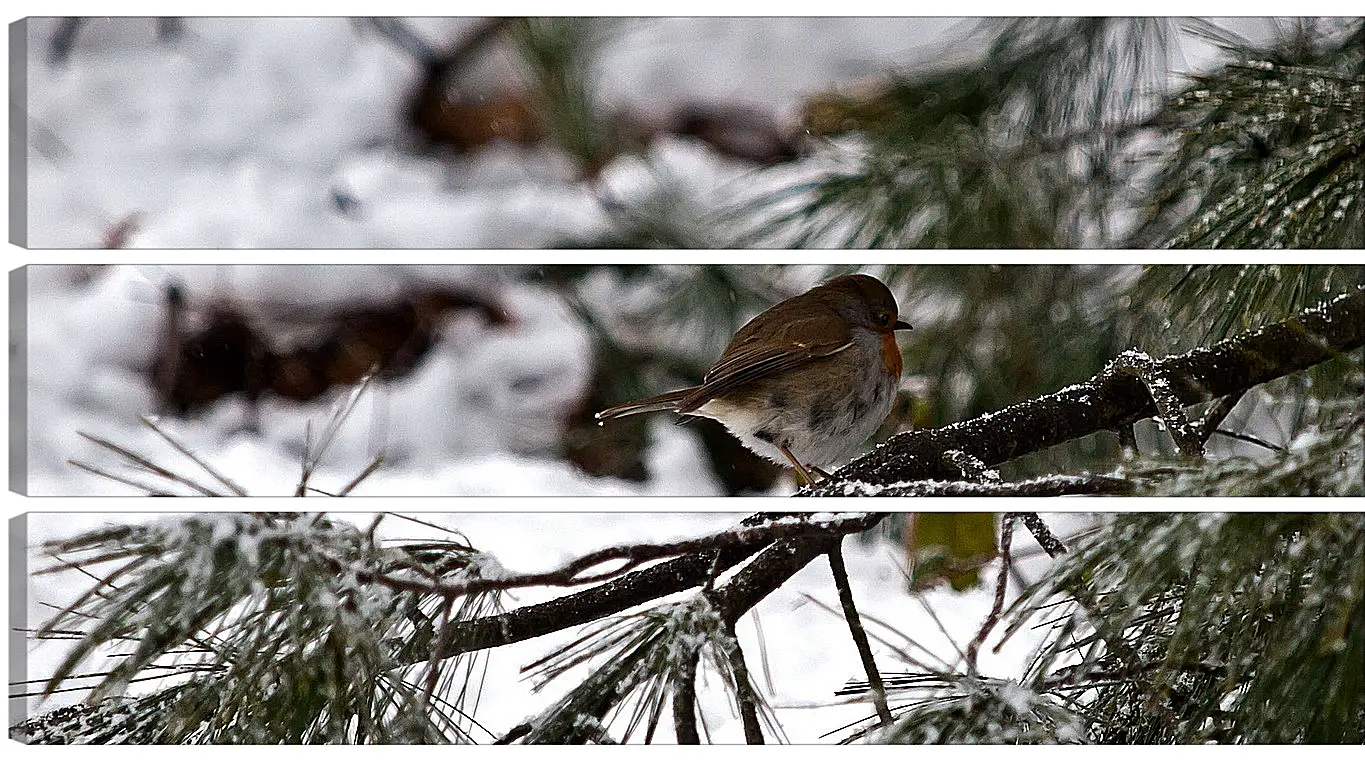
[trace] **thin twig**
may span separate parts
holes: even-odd
[[[175,495],[167,491],[163,490],[136,480],[122,477],[77,460],[69,459],[69,464],[90,473],[143,491],[152,496],[162,497]]]
[[[1275,444],[1255,436],[1219,428],[1213,430],[1213,434],[1215,434],[1232,439],[1243,441],[1262,448],[1276,452],[1283,452],[1287,449],[1283,446]]]
[[[302,460],[301,472],[294,496],[305,496],[311,478],[345,422],[368,389],[378,371],[377,364],[367,373],[345,398],[340,400],[330,416],[321,436],[314,447],[311,437],[311,422],[305,429],[305,450]]]
[[[156,420],[145,415],[140,416],[140,420],[156,434],[161,437],[174,449],[185,456],[236,495],[243,498],[248,495],[244,488],[216,470],[191,450],[163,429]]]
[[[711,592],[714,590],[716,581],[723,570],[722,565],[722,561],[720,557],[721,552],[718,548],[714,553],[708,571],[705,582],[702,588],[704,592]]]
[[[441,610],[441,622],[436,641],[433,644],[423,691],[422,707],[425,711],[430,705],[440,674],[441,653],[444,647],[449,641],[451,626],[450,616],[454,601],[454,597],[447,597],[442,601]]]
[[[1000,566],[993,603],[989,613],[975,637],[968,644],[966,656],[969,674],[977,677],[977,661],[980,648],[999,621],[1004,605],[1010,572],[1012,539],[1015,520],[1018,513],[1006,512],[1002,518],[1000,540]]]
[[[733,674],[733,681],[735,685],[737,704],[739,709],[747,744],[763,744],[764,740],[757,710],[758,697],[752,686],[742,650],[732,624],[726,623],[723,631],[727,633],[729,650],[728,655]]]
[[[841,550],[843,539],[839,539],[831,548],[827,555],[845,619],[866,674],[876,713],[885,727],[892,723],[892,717],[887,703],[885,689],[868,641],[868,637],[857,612],[846,567]]]
[[[1218,428],[1246,393],[1248,389],[1242,389],[1219,398],[1211,405],[1201,418],[1190,424],[1202,443],[1206,443],[1211,436],[1217,432]]]
[[[385,514],[410,522],[428,527],[458,538],[462,540],[466,546],[471,546],[469,540],[466,535],[456,529],[450,528],[413,516],[398,512],[389,511]]]
[[[371,17],[358,20],[365,24],[400,49],[410,55],[418,62],[426,63],[436,58],[436,52],[430,44],[401,20],[396,18],[382,17]]]
[[[959,647],[953,634],[948,631],[935,611],[924,596],[918,591],[912,593],[916,600],[929,616],[942,636],[947,640],[957,656],[959,661],[965,663],[965,654],[963,649]],[[948,668],[946,664],[944,668]]]
[[[1204,455],[1203,440],[1184,412],[1179,398],[1171,387],[1170,380],[1158,362],[1144,353],[1128,350],[1118,356],[1109,366],[1112,371],[1133,376],[1142,382],[1148,391],[1159,417],[1171,435],[1180,454],[1189,457],[1200,457]]]
[[[135,452],[107,440],[79,430],[77,434],[101,447],[129,460],[146,470],[160,477],[182,484],[203,496],[215,497],[221,495],[203,486],[190,479],[169,470]]]
[[[923,645],[889,623],[870,614],[864,614],[860,617],[866,622],[874,624],[890,632],[902,640],[911,648],[918,649],[944,669],[950,668],[948,664]],[[904,650],[887,640],[869,631],[868,635],[870,639],[875,639],[903,661],[928,673],[936,671],[926,663],[914,658]],[[842,612],[804,591],[801,595],[808,601],[836,617],[840,617]]]
[[[1025,526],[1029,530],[1042,548],[1051,558],[1055,559],[1067,553],[1068,549],[1062,541],[1056,537],[1036,512],[1024,512],[1020,513],[1014,513],[1018,519],[1022,521]]]
[[[372,474],[379,469],[384,461],[384,457],[378,455],[372,461],[364,470],[339,491],[335,495],[339,497],[344,497],[350,494],[355,488]]]
[[[760,661],[768,694],[775,697],[777,693],[767,651],[767,645],[761,622],[760,612],[754,611],[750,613],[753,621],[756,639],[759,647]]]

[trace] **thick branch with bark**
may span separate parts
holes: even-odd
[[[1120,432],[1139,420],[1158,414],[1146,385],[1138,378],[1112,365],[1085,382],[969,420],[934,429],[897,434],[871,452],[845,465],[828,481],[801,491],[800,495],[835,496],[872,493],[876,486],[925,480],[950,480],[962,477],[961,467],[951,459],[957,450],[990,467],[1103,430]],[[1364,286],[1280,321],[1215,344],[1153,361],[1170,392],[1184,406],[1239,392],[1322,363],[1365,345],[1365,290]]]
[[[373,581],[396,590],[440,595],[450,598],[484,592],[531,586],[579,586],[615,578],[647,562],[689,554],[714,553],[723,547],[738,545],[764,545],[784,538],[836,534],[861,526],[861,520],[855,517],[821,519],[799,516],[786,519],[747,520],[742,527],[677,542],[624,544],[601,548],[550,571],[521,573],[500,573],[490,577],[468,578],[465,574],[454,583],[435,578],[412,578],[381,573],[354,567],[349,568],[339,560],[320,555],[338,570],[353,570],[362,582]],[[593,571],[596,566],[613,563],[611,570]],[[716,574],[713,566],[706,582],[712,583]]]
[[[736,620],[819,554],[827,551],[833,538],[869,528],[881,520],[887,513],[866,513],[835,521],[813,520],[805,536],[784,526],[789,539],[773,543],[767,539],[719,547],[712,551],[685,555],[554,600],[509,611],[499,615],[455,623],[445,629],[446,641],[438,650],[415,648],[398,662],[401,666],[514,643],[576,626],[706,583],[716,570],[723,571],[762,551],[761,555],[714,593],[712,600],[726,621]],[[796,515],[760,514],[743,521],[748,527],[802,517]]]

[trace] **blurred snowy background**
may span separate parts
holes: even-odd
[[[487,19],[258,19],[40,18],[27,21],[28,241],[39,247],[222,248],[473,248],[650,242],[714,244],[707,214],[850,155],[805,152],[801,127],[822,92],[855,93],[888,71],[928,72],[981,57],[980,36],[963,42],[972,20],[819,18],[539,20],[491,30]],[[107,468],[118,462],[77,434],[78,429],[184,468],[168,445],[136,420],[141,413],[163,413],[177,438],[254,494],[292,494],[310,425],[316,438],[359,370],[313,375],[379,316],[405,323],[412,345],[397,352],[402,375],[380,377],[360,399],[312,482],[334,493],[380,455],[386,464],[356,490],[368,494],[720,494],[791,490],[775,468],[724,453],[714,429],[679,429],[660,416],[595,428],[593,410],[698,379],[737,326],[769,305],[806,289],[836,268],[618,266],[575,269],[545,257],[464,258],[503,262],[505,266],[52,266],[28,272],[29,491],[40,495],[136,492],[66,465],[71,458]],[[889,278],[916,332],[904,335],[910,400],[894,413],[900,425],[937,426],[1072,384],[1130,345],[1158,354],[1205,341],[1202,315],[1142,337],[1133,330],[1135,268],[1082,267],[959,271],[940,265],[864,267]],[[183,299],[189,323],[249,320],[256,337],[200,338],[181,359],[206,359],[207,340],[232,351],[239,368],[219,392],[169,393],[162,387],[169,309]],[[1045,238],[1031,236],[1037,192],[1088,187],[1038,175],[1025,195],[1003,190],[1017,212],[994,225],[981,212],[1006,198],[964,194],[968,208],[944,217],[958,234],[981,231],[984,243],[1071,243],[1078,219],[1061,214]],[[1148,103],[1212,60],[1208,28],[1164,20],[1154,32],[1180,37],[1136,101]],[[1236,19],[1219,23],[1253,40],[1296,35],[1295,20]],[[261,333],[281,348],[309,350],[260,380]],[[587,115],[613,127],[612,135],[555,133]],[[530,97],[558,109],[551,124],[527,122]],[[434,74],[472,41],[485,40],[455,71]],[[652,200],[651,220],[630,229]]]
[[[788,739],[795,743],[832,742],[824,734],[872,714],[872,704],[832,695],[848,681],[865,677],[822,557],[760,603],[736,628],[757,682],[774,706]],[[612,544],[673,541],[727,529],[745,516],[740,514],[522,514],[419,514],[417,520],[457,529],[512,571],[532,571],[557,567],[575,557]],[[855,599],[863,614],[887,623],[951,665],[990,611],[996,565],[985,566],[982,585],[960,593],[944,587],[912,594],[905,586],[906,552],[882,536],[851,537],[843,547]],[[578,636],[576,628],[491,650],[477,709],[478,723],[501,736],[578,683],[586,669],[561,677],[537,694],[519,668]],[[42,542],[116,523],[148,521],[157,515],[32,513],[27,517],[30,572],[52,564],[34,549]],[[70,572],[30,578],[27,596],[28,626],[36,627],[91,584],[85,576]],[[981,651],[981,670],[985,675],[1016,676],[1043,633],[1025,628],[994,654],[995,634]],[[698,690],[703,716],[715,743],[743,742],[741,725],[715,682]],[[908,651],[918,660],[930,658],[879,626],[869,625],[874,656],[882,672],[914,671],[890,647]],[[51,674],[70,644],[60,640],[29,643],[27,679],[40,680]],[[1015,538],[1015,570],[1023,579],[1037,579],[1049,560],[1021,527]],[[442,536],[421,523],[388,516],[378,531],[387,539]],[[1090,514],[1049,514],[1043,517],[1061,536],[1095,524]],[[566,594],[568,590],[538,587],[514,591],[508,609],[534,604]],[[84,692],[76,690],[43,700],[26,699],[33,713],[80,701]],[[341,513],[337,517],[365,529],[373,516]],[[155,689],[154,681],[130,687],[131,695]],[[82,671],[97,669],[103,658],[81,667]],[[667,716],[660,740],[670,739]]]
[[[595,184],[580,183],[570,161],[549,147],[496,140],[462,153],[416,151],[406,108],[424,73],[415,56],[367,22],[340,18],[187,18],[169,34],[152,19],[88,18],[61,55],[60,20],[35,18],[28,25],[29,241],[30,247],[96,247],[118,232],[122,245],[154,248],[468,248],[547,247],[567,238],[592,238],[607,225],[601,194],[625,194],[649,179],[639,155],[622,155],[602,169]],[[795,122],[801,96],[934,55],[926,46],[955,24],[954,19],[599,19],[604,40],[590,77],[606,111],[627,111],[642,121],[667,120],[688,104],[717,104],[758,111],[780,125]],[[710,153],[695,139],[666,137],[649,145],[649,164],[715,190],[751,171],[753,166]],[[522,78],[517,62],[494,49],[462,83],[472,104],[496,103]],[[477,29],[480,19],[418,18],[403,20],[406,27],[434,50],[451,45]]]
[[[1220,308],[1173,311],[1160,296],[1188,268],[1091,265],[353,265],[31,265],[11,278],[27,283],[26,347],[15,347],[27,379],[27,492],[37,495],[202,494],[205,490],[150,472],[90,437],[114,444],[220,493],[235,493],[171,444],[168,435],[252,496],[295,495],[306,456],[312,463],[309,492],[339,493],[377,459],[382,461],[351,493],[384,496],[783,495],[794,491],[791,471],[753,456],[715,422],[699,418],[680,425],[668,413],[597,424],[594,414],[611,405],[699,381],[738,327],[760,311],[839,272],[860,271],[886,278],[913,330],[900,338],[906,368],[893,412],[872,443],[899,431],[945,425],[1085,381],[1125,348],[1165,355],[1222,337],[1209,321]],[[1267,459],[1318,423],[1312,403],[1280,381],[1253,389],[1230,415],[1227,428],[1257,436],[1261,444],[1219,435],[1210,440],[1210,456]],[[1101,432],[1003,465],[1006,480],[1080,468],[1107,471],[1123,460],[1115,435]],[[1330,295],[1360,270],[1268,265],[1246,279],[1309,285],[1304,296]],[[1303,299],[1293,295],[1226,320],[1230,329],[1258,326],[1299,308]],[[1138,423],[1139,448],[1149,457],[1170,455],[1169,439],[1154,421]],[[1199,273],[1208,282],[1243,296],[1237,265]],[[1353,368],[1344,360],[1344,380],[1324,368],[1321,386],[1350,389]],[[77,467],[71,462],[138,482],[131,486]]]
[[[616,202],[661,195],[661,205],[688,205],[696,210],[673,209],[679,230],[706,213],[829,164],[806,153],[800,122],[817,94],[860,88],[887,71],[920,72],[975,60],[985,43],[965,38],[972,20],[943,18],[627,18],[535,27],[479,38],[488,20],[462,18],[364,19],[326,18],[89,18],[76,25],[54,18],[33,18],[27,27],[28,243],[31,247],[262,248],[507,248],[610,241],[630,226]],[[1165,86],[1204,64],[1215,50],[1211,41],[1182,32]],[[1234,19],[1221,22],[1252,40],[1280,30],[1273,19]],[[473,40],[484,42],[458,62],[436,63]],[[608,136],[570,130],[594,122],[611,126]],[[708,242],[708,232],[682,233],[678,240]],[[559,95],[539,93],[540,108],[526,106],[536,87]],[[542,113],[546,102],[556,105],[548,126]]]
[[[566,458],[563,442],[571,414],[580,413],[579,426],[589,447],[605,433],[590,422],[589,382],[597,363],[584,323],[570,311],[561,295],[526,281],[525,269],[481,266],[238,265],[157,267],[34,266],[28,267],[29,492],[40,496],[140,492],[69,466],[72,458],[111,470],[127,464],[79,436],[79,430],[118,443],[214,486],[207,476],[138,421],[141,414],[166,413],[162,425],[209,464],[255,495],[291,495],[298,481],[310,429],[315,445],[340,403],[358,389],[345,381],[304,402],[279,395],[286,384],[265,382],[266,394],[254,403],[241,390],[220,398],[210,382],[206,401],[181,401],[194,408],[181,419],[154,384],[169,311],[163,296],[167,284],[184,286],[190,321],[207,313],[212,323],[216,300],[239,300],[254,324],[274,332],[268,345],[324,343],[288,337],[329,332],[320,318],[349,305],[399,307],[396,323],[411,319],[405,300],[418,290],[455,289],[488,303],[482,310],[459,308],[431,317],[432,343],[405,377],[372,380],[343,424],[312,481],[312,487],[335,493],[381,454],[385,465],[355,490],[364,495],[538,495],[629,494],[708,495],[722,492],[693,433],[664,419],[649,420],[653,445],[640,482],[587,475]],[[188,360],[208,359],[211,374],[240,382],[255,340],[211,337],[191,344]],[[603,274],[594,291],[608,315],[630,310],[629,294]],[[185,487],[152,479],[157,488],[185,494]],[[354,332],[362,321],[342,318],[343,332]],[[399,331],[419,335],[423,330],[405,326]]]

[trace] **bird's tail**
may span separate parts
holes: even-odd
[[[677,410],[680,403],[697,388],[693,387],[674,391],[614,406],[595,414],[595,418],[600,421],[656,411]]]

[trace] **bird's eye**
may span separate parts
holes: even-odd
[[[891,315],[887,312],[880,312],[875,317],[877,324],[882,326],[889,325],[891,321]]]

